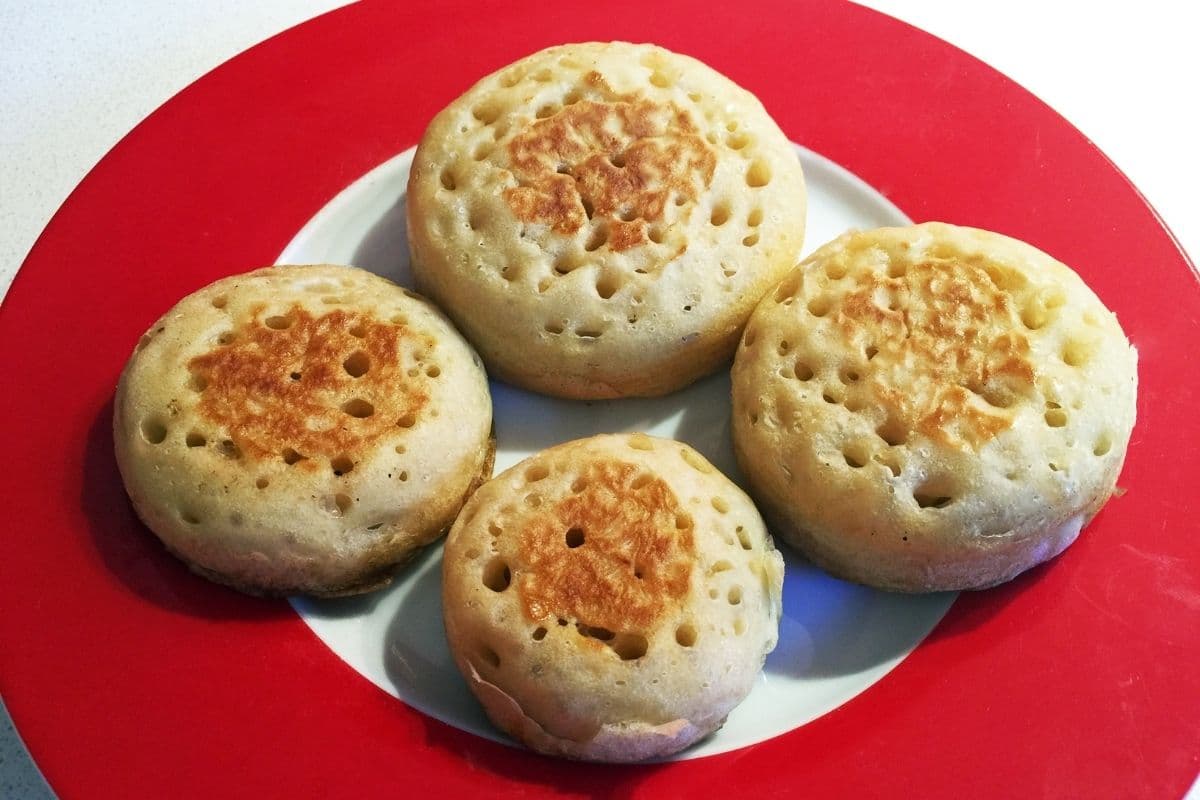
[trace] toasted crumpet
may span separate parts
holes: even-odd
[[[1073,271],[1027,244],[987,231],[929,223],[911,227],[847,233],[815,252],[762,301],[747,328],[733,368],[733,430],[736,455],[760,507],[775,533],[832,574],[877,587],[908,592],[988,588],[1064,551],[1112,495],[1135,419],[1136,355],[1113,315]]]
[[[448,640],[459,668],[495,725],[529,746],[547,754],[599,761],[631,761],[672,754],[717,729],[749,692],[777,639],[784,565],[749,498],[690,447],[677,442],[634,434],[597,436],[552,447],[522,462],[482,486],[465,507],[447,539],[443,572],[444,613]]]
[[[447,310],[496,376],[521,387],[564,397],[601,398],[666,394],[714,370],[729,356],[754,305],[796,262],[805,227],[805,186],[796,151],[754,97],[700,62],[653,46],[617,42],[568,45],[541,51],[483,79],[433,119],[416,153],[408,188],[409,236],[417,285]]]
[[[199,574],[254,594],[354,594],[386,584],[395,568],[446,529],[475,485],[492,474],[491,399],[479,357],[430,303],[370,273],[344,266],[269,267],[223,279],[183,299],[144,334],[120,378],[114,409],[114,441],[121,474],[138,515],[166,546]]]

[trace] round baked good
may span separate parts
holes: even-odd
[[[486,77],[434,118],[417,150],[408,187],[407,213],[416,285],[444,308],[479,351],[493,377],[543,393],[578,399],[661,395],[687,385],[729,359],[754,304],[796,263],[805,227],[805,187],[797,153],[756,98],[700,62],[653,46],[616,42],[567,45],[544,50]]]
[[[119,380],[114,409],[114,443],[121,474],[137,514],[171,551],[202,576],[253,594],[354,595],[387,584],[394,569],[447,529],[466,497],[492,470],[491,405],[486,377],[477,356],[451,325],[428,301],[364,270],[336,266],[280,266],[222,279],[184,298],[143,335]]]
[[[1065,550],[1113,493],[1135,417],[1136,355],[1113,315],[1073,271],[1028,244],[987,231],[931,223],[848,233],[818,249],[761,302],[747,328],[733,367],[732,428],[737,459],[772,531],[835,576],[886,589],[911,592],[984,588],[1003,582]]]
[[[562,444],[536,454],[484,484],[464,508],[446,541],[443,579],[445,630],[457,664],[494,724],[540,753],[600,761],[631,761],[672,754],[717,729],[751,689],[778,635],[784,565],[749,498],[694,450],[679,442],[635,434],[598,436]]]

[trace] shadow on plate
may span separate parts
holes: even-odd
[[[402,194],[370,228],[354,251],[351,263],[410,289],[414,288],[406,224],[406,194]]]
[[[274,620],[292,614],[283,600],[255,598],[215,584],[190,572],[183,563],[168,553],[159,540],[138,519],[124,490],[113,450],[112,426],[113,402],[110,398],[98,412],[88,432],[85,445],[80,505],[88,521],[90,538],[100,559],[115,579],[130,591],[157,606],[176,612],[209,619]]]

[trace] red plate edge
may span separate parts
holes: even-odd
[[[61,796],[302,795],[486,788],[494,796],[584,794],[675,795],[735,781],[743,791],[871,796],[909,791],[925,796],[1180,796],[1200,766],[1200,542],[1194,535],[1197,421],[1188,359],[1200,318],[1200,290],[1191,266],[1138,192],[1081,134],[1027,92],[961,51],[902,23],[847,3],[767,3],[750,14],[732,7],[623,3],[571,9],[524,3],[491,17],[462,2],[426,6],[357,5],[327,14],[259,45],[204,77],[152,114],[95,167],[46,227],[0,310],[0,370],[8,377],[8,412],[0,422],[11,460],[6,494],[11,521],[0,552],[5,612],[0,618],[0,692],[50,783]],[[359,677],[321,645],[285,604],[244,598],[188,575],[133,518],[114,468],[108,420],[115,377],[141,331],[180,296],[218,277],[270,262],[299,227],[341,188],[417,139],[431,115],[482,75],[528,52],[559,42],[615,38],[651,40],[702,59],[758,94],[789,136],[857,172],[914,217],[977,225],[1024,238],[1074,266],[1118,315],[1142,354],[1139,420],[1121,483],[1130,493],[1110,504],[1067,555],[1001,589],[962,597],[928,641],[882,682],[844,707],[788,735],[723,756],[669,765],[620,768],[560,763],[485,742],[418,715]]]

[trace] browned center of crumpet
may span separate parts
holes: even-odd
[[[607,220],[609,246],[619,252],[648,242],[647,223],[662,219],[666,205],[673,197],[679,205],[694,201],[712,182],[717,157],[686,112],[671,103],[661,104],[636,95],[617,95],[594,70],[584,77],[585,85],[609,99],[603,101],[579,100],[546,119],[537,119],[507,144],[513,173],[519,185],[505,191],[505,199],[517,218],[525,222],[546,224],[559,234],[574,234],[591,219]]]
[[[428,380],[417,359],[434,348],[433,340],[399,323],[384,322],[364,313],[339,309],[317,317],[295,304],[284,314],[263,318],[264,306],[255,307],[249,320],[221,337],[219,346],[188,362],[193,387],[199,390],[198,413],[226,430],[242,455],[260,459],[281,457],[299,468],[316,469],[316,458],[346,457],[355,460],[380,439],[412,426],[428,399]],[[411,345],[413,364],[402,363],[405,343]]]
[[[935,261],[913,265],[897,278],[870,271],[860,279],[858,288],[845,298],[836,319],[851,341],[857,331],[867,340],[867,388],[892,418],[887,425],[917,431],[950,446],[976,448],[1012,425],[1011,405],[1033,393],[1035,377],[1028,341],[1024,335],[1012,296],[995,282],[1003,278],[974,263]]]
[[[692,519],[681,509],[671,489],[659,478],[634,465],[614,460],[592,462],[576,480],[570,495],[527,522],[520,536],[521,556],[528,567],[520,571],[518,587],[525,614],[531,621],[572,620],[589,629],[580,631],[599,639],[620,632],[645,634],[668,607],[679,604],[688,594],[695,553]]]

